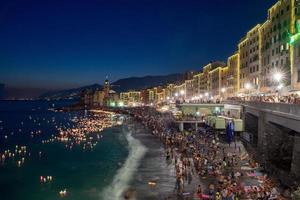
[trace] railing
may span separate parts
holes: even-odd
[[[238,105],[236,104],[241,105],[254,107],[260,110],[264,110],[263,109],[267,110],[280,112],[300,116],[300,105],[298,104],[279,103],[266,102],[250,101],[242,101],[228,100],[223,103]]]

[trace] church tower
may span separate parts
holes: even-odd
[[[110,86],[109,80],[108,82],[108,78],[106,75],[106,77],[103,88],[104,96],[106,98],[110,97],[109,96]]]

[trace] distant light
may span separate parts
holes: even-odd
[[[168,96],[167,99],[168,100],[171,98]]]
[[[185,91],[184,93],[184,90],[180,90],[180,94],[183,95],[184,95]]]
[[[110,102],[110,106],[113,107],[117,106],[116,105],[115,102]]]
[[[203,98],[203,95],[201,94],[199,95],[200,99]]]
[[[199,110],[198,112],[197,110],[196,115],[199,116],[200,114]]]
[[[205,94],[206,97],[209,95],[207,91]]]
[[[221,91],[223,93],[227,90],[224,88],[222,88]]]
[[[124,102],[122,101],[121,100],[118,104],[119,107],[123,107],[124,106]]]
[[[177,91],[175,94],[175,97],[179,96],[178,95]]]
[[[215,98],[213,96],[209,99],[213,100]]]

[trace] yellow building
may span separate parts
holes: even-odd
[[[240,75],[239,54],[238,52],[228,58],[227,63],[228,70],[227,73],[227,85],[225,89],[226,91],[227,97],[229,97],[236,96],[238,93],[240,84],[239,83],[240,78],[239,77]]]
[[[214,88],[217,86],[215,85],[216,84],[212,85],[212,80],[215,79],[216,79],[216,77],[215,73],[211,72],[212,71],[220,67],[225,66],[225,63],[217,61],[215,62],[210,63],[203,67],[203,72],[200,76],[200,93],[203,94],[207,94],[207,92],[209,96],[213,95],[212,93],[212,87]],[[213,92],[215,94],[218,92],[214,91]],[[218,71],[217,73],[219,73]],[[214,77],[211,77],[212,76]]]
[[[193,96],[193,79],[188,79],[190,80],[185,80],[185,98],[187,99],[191,99]]]
[[[195,97],[200,95],[200,77],[202,73],[198,73],[194,75],[192,81],[193,92],[193,96]]]
[[[209,82],[211,83],[210,85],[210,89],[209,89],[211,97],[213,97],[215,101],[216,100],[219,100],[225,97],[224,96],[225,89],[227,86],[227,77],[228,67],[226,66],[219,66],[209,72],[210,78]]]
[[[260,26],[262,25],[258,24],[249,31],[247,32],[246,36],[242,39],[238,45],[239,56],[240,70],[240,91],[238,91],[245,94],[248,93],[258,93],[259,91],[259,86],[260,68],[259,64],[260,52],[261,47],[260,44],[260,40],[261,35],[259,31]]]
[[[121,92],[120,95],[120,100],[126,105],[135,105],[140,103],[141,101],[141,92],[137,91],[131,91],[127,92]]]

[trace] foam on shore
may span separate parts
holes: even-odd
[[[101,199],[110,200],[114,200],[123,199],[122,196],[124,192],[128,187],[131,180],[134,174],[138,167],[141,160],[145,154],[147,150],[147,149],[140,141],[136,139],[132,136],[131,131],[127,131],[126,138],[128,142],[129,154],[125,162],[121,168],[119,169],[112,182],[109,186],[105,188],[101,194]]]

